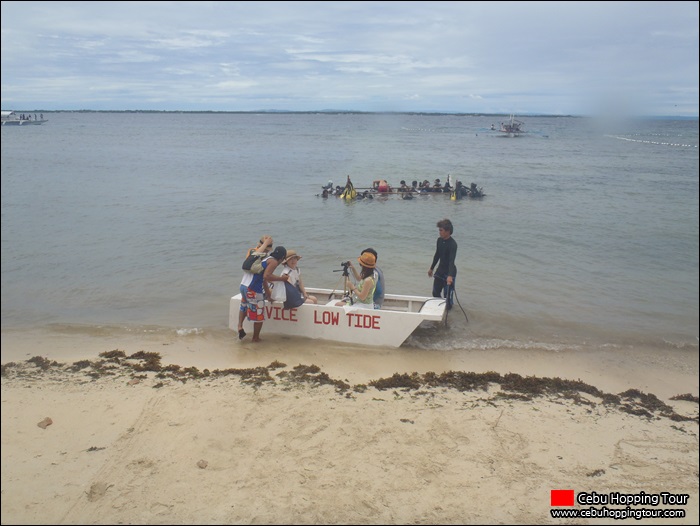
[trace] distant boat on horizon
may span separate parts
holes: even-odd
[[[526,132],[522,128],[524,122],[515,119],[512,113],[509,121],[501,122],[499,131],[507,137],[517,137]]]
[[[13,111],[6,111],[2,110],[1,117],[2,126],[9,125],[16,126],[37,125],[41,125],[49,120],[43,118],[43,114],[40,114],[40,117],[37,117],[37,114],[24,114],[18,115]]]

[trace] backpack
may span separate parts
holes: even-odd
[[[375,281],[375,289],[373,297],[373,302],[380,308],[382,307],[384,300],[384,279],[383,272],[376,266],[373,273],[373,277]]]
[[[263,273],[264,269],[262,265],[263,260],[267,254],[263,252],[258,252],[251,250],[242,265],[242,269],[250,272],[254,274],[259,274]]]

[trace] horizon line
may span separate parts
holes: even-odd
[[[443,111],[400,111],[380,110],[376,111],[356,110],[325,109],[321,110],[284,110],[272,109],[250,110],[167,110],[145,109],[127,109],[123,110],[109,109],[59,109],[53,110],[41,109],[33,110],[1,110],[5,111],[35,113],[186,113],[201,114],[205,113],[230,114],[252,114],[267,113],[280,114],[284,113],[293,114],[315,114],[319,113],[338,114],[369,114],[424,115],[485,116],[501,116],[516,115],[528,117],[561,117],[580,118],[591,117],[590,115],[576,114],[522,113],[495,113],[473,112]],[[698,116],[659,115],[637,115],[632,117],[656,118],[698,119]]]

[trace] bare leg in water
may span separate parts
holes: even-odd
[[[262,328],[263,322],[255,322],[253,326],[254,326],[254,328],[252,342],[260,342],[261,340],[259,336]]]

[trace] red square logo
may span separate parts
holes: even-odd
[[[560,490],[551,490],[551,506],[574,506],[575,502],[574,490]]]

